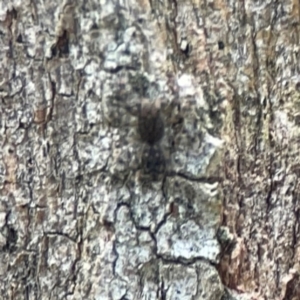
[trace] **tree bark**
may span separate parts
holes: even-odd
[[[0,87],[1,105],[0,142],[0,286],[3,299],[202,299],[208,300],[269,299],[294,300],[300,298],[299,265],[299,170],[299,62],[299,3],[295,1],[190,1],[129,0],[73,1],[3,1],[0,8]]]

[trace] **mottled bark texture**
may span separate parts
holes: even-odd
[[[78,1],[2,0],[0,4],[0,158],[0,277],[1,299],[161,299],[225,300],[242,299],[268,299],[294,300],[300,298],[299,181],[300,99],[299,52],[299,1],[289,0],[240,1],[226,0],[104,0]]]

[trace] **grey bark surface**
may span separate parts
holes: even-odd
[[[122,0],[74,1],[3,1],[0,7],[0,276],[1,298],[6,299],[190,299],[197,300],[272,299],[292,300],[299,299],[299,206],[298,202],[299,136],[299,1],[196,1]]]

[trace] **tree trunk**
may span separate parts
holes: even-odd
[[[299,261],[299,157],[299,55],[299,1],[190,1],[129,0],[73,1],[3,1],[0,10],[0,41],[1,149],[0,182],[1,186],[0,211],[0,286],[3,299],[196,299],[200,300],[269,299],[294,300],[300,298]]]

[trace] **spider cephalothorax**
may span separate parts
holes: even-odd
[[[155,103],[143,99],[140,109],[138,120],[138,130],[141,140],[146,143],[150,145],[158,144],[164,135],[164,122],[161,115],[160,110],[160,104],[157,100]]]

